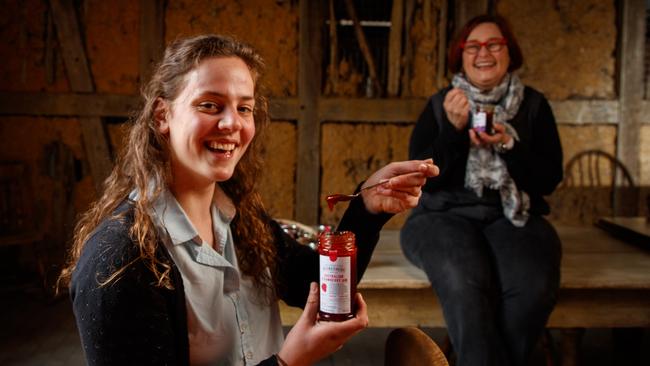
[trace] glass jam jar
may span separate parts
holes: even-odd
[[[337,232],[323,232],[319,238],[318,250],[320,259],[320,305],[319,312],[320,320],[329,321],[343,321],[355,317],[354,300],[356,293],[356,273],[357,251],[354,233],[347,231]]]
[[[491,135],[494,133],[493,127],[493,123],[494,105],[490,104],[477,104],[474,112],[472,118],[472,127],[475,131],[480,132],[484,132]]]

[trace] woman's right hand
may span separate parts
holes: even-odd
[[[341,348],[348,339],[368,326],[367,306],[358,292],[356,296],[357,312],[354,318],[341,322],[319,322],[317,318],[319,305],[319,292],[317,283],[312,282],[306,305],[301,316],[288,334],[278,356],[290,366],[305,366],[313,364]]]
[[[454,88],[447,93],[443,102],[443,107],[448,119],[457,130],[460,131],[465,128],[469,119],[470,105],[466,96],[462,90],[458,88]]]

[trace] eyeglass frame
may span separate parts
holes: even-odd
[[[508,42],[507,39],[502,37],[503,38],[491,38],[484,42],[476,41],[477,40],[466,41],[461,43],[460,47],[463,51],[473,55],[478,54],[484,46],[488,52],[493,53],[501,51],[503,48],[503,46],[507,46]],[[475,53],[467,51],[466,46],[469,44],[478,44],[479,47]],[[496,50],[489,50],[488,44],[495,42],[500,47]]]

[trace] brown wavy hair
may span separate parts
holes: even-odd
[[[102,221],[111,217],[113,212],[132,190],[143,192],[150,191],[152,183],[155,188],[150,195],[141,195],[134,203],[134,223],[130,230],[130,235],[140,254],[135,260],[142,260],[157,278],[157,286],[172,288],[170,277],[171,265],[160,261],[155,254],[160,242],[157,231],[149,214],[155,201],[167,186],[171,178],[168,144],[167,140],[159,131],[153,116],[157,98],[173,101],[185,87],[185,75],[206,59],[216,57],[238,57],[249,67],[255,86],[255,102],[254,115],[256,134],[236,167],[232,177],[227,181],[219,183],[221,187],[237,207],[237,214],[231,224],[240,269],[244,275],[251,276],[257,288],[267,291],[267,299],[274,294],[275,285],[270,274],[275,272],[276,261],[272,235],[261,199],[256,187],[256,180],[262,165],[260,154],[263,133],[269,122],[267,99],[262,95],[260,78],[264,68],[264,63],[260,55],[249,45],[227,36],[215,35],[203,35],[175,41],[168,46],[150,81],[142,90],[144,103],[138,115],[132,120],[126,146],[118,158],[111,173],[104,183],[104,193],[79,220],[76,226],[73,243],[68,255],[68,261],[59,278],[59,284],[69,286],[72,274],[86,242]],[[102,285],[109,283],[118,277],[130,263],[114,272]]]

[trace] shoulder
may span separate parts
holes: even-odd
[[[534,88],[530,86],[526,85],[525,87],[524,85],[524,103],[531,103],[537,105],[541,103],[548,103],[548,101],[543,93]]]
[[[453,88],[451,84],[441,89],[430,97],[428,100],[434,104],[438,104],[442,105],[442,103],[447,93]]]
[[[84,245],[72,277],[72,287],[80,282],[91,281],[94,285],[98,280],[107,279],[111,274],[139,257],[138,249],[130,235],[130,230],[133,224],[133,203],[125,201],[108,217],[101,222]]]

